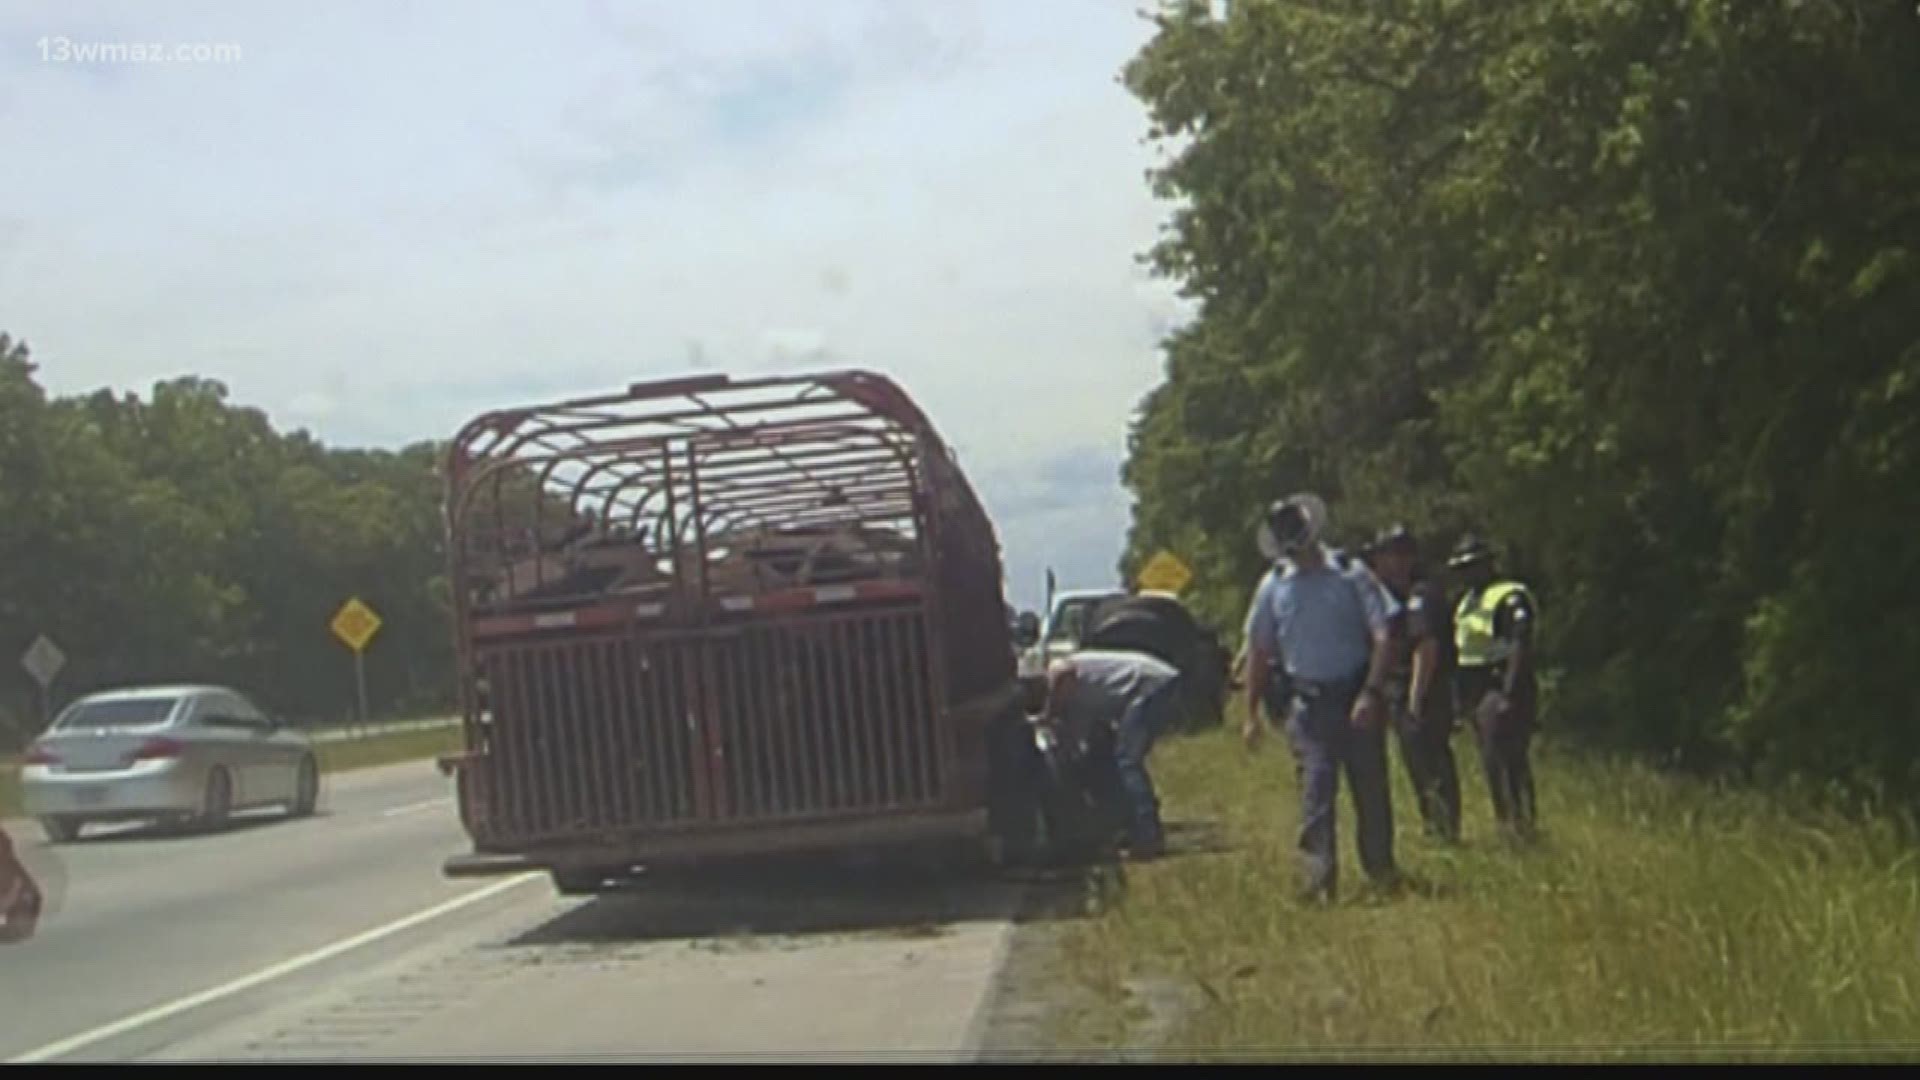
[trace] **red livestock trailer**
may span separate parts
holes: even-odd
[[[465,750],[441,761],[456,778],[460,816],[473,848],[445,863],[449,875],[545,869],[563,893],[591,892],[639,867],[712,859],[909,845],[1029,840],[1030,814],[1008,809],[1008,765],[1023,726],[995,532],[974,491],[928,419],[892,380],[866,371],[733,380],[725,375],[636,384],[622,393],[486,413],[461,430],[447,457],[446,508]]]

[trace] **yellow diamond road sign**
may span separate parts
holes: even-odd
[[[352,650],[359,652],[363,650],[381,626],[381,621],[371,609],[355,597],[342,606],[331,621],[331,628],[335,635]]]
[[[1137,577],[1137,584],[1142,590],[1161,591],[1177,594],[1190,582],[1192,575],[1187,566],[1177,557],[1170,552],[1162,550],[1149,560]]]

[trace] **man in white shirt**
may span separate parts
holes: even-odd
[[[1102,725],[1112,730],[1119,783],[1129,811],[1127,850],[1131,858],[1145,860],[1164,855],[1164,834],[1157,797],[1145,764],[1154,743],[1168,731],[1178,714],[1180,675],[1177,669],[1142,652],[1088,649],[1055,661],[1049,668],[1048,718],[1076,741]]]

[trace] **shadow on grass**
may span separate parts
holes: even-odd
[[[1238,850],[1230,841],[1223,823],[1213,820],[1195,820],[1191,821],[1168,821],[1165,826],[1168,859],[1190,856],[1228,854]]]

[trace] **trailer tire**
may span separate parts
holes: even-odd
[[[1042,857],[1045,828],[1046,764],[1033,744],[1023,712],[1011,708],[994,719],[989,734],[989,794],[988,817],[993,860],[1004,866],[1032,865]]]
[[[561,896],[583,896],[596,895],[605,890],[605,885],[608,875],[602,868],[552,868],[550,875],[556,890]]]
[[[1059,774],[1050,786],[1045,811],[1048,855],[1055,866],[1082,867],[1101,862],[1112,851],[1113,831],[1097,800],[1080,779]]]
[[[1115,764],[1112,732],[1097,732],[1075,756],[1050,759],[1046,789],[1046,819],[1049,851],[1057,865],[1083,867],[1109,861],[1125,828],[1124,798]]]

